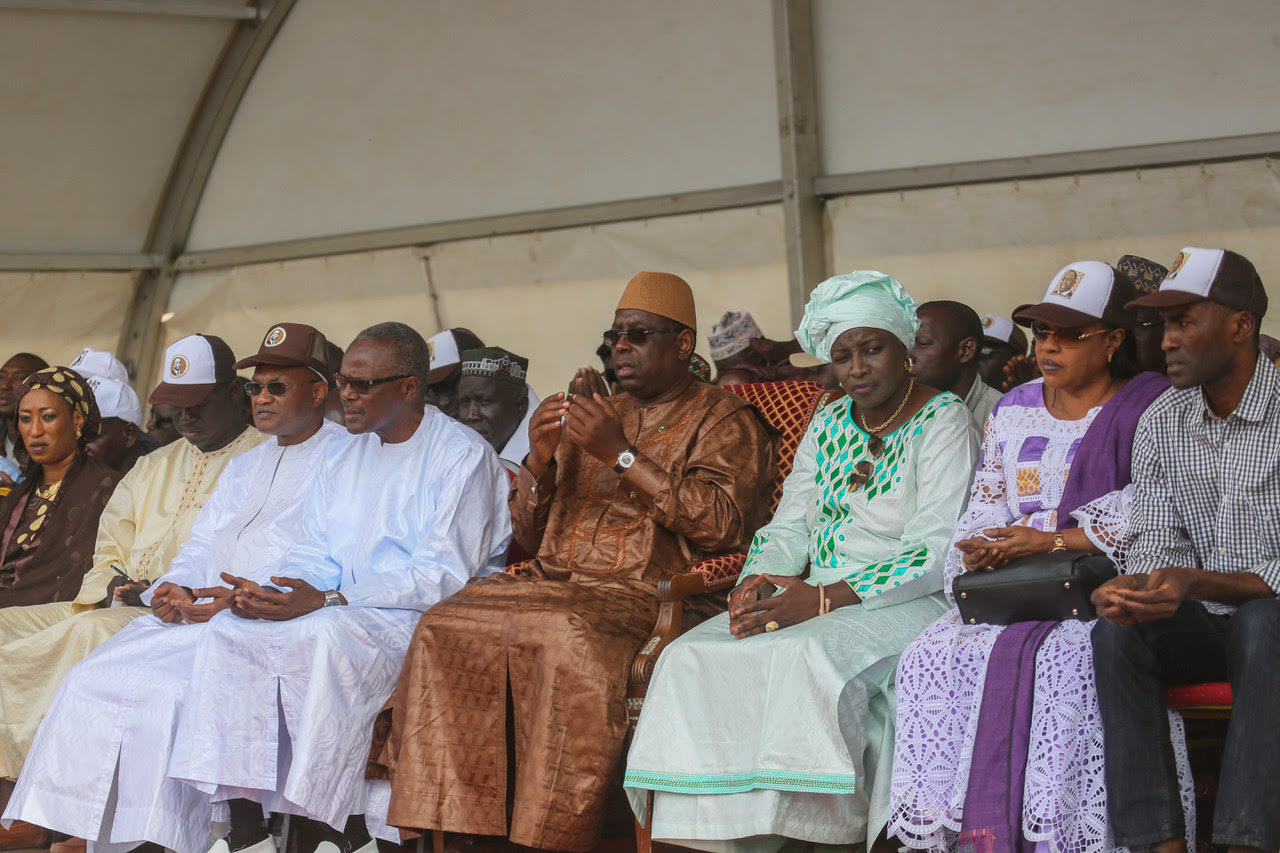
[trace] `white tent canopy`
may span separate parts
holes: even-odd
[[[637,269],[671,269],[694,283],[703,330],[725,310],[749,308],[770,337],[788,335],[798,297],[827,271],[875,265],[894,273],[919,297],[951,296],[997,312],[1029,300],[1066,261],[1135,252],[1167,261],[1185,244],[1227,245],[1254,259],[1265,281],[1280,282],[1280,185],[1271,156],[1280,150],[1280,81],[1274,0],[1021,3],[1011,0],[864,2],[852,0],[653,0],[366,0],[0,0],[0,301],[6,345],[65,361],[86,344],[119,350],[146,386],[163,343],[196,330],[223,335],[237,350],[250,347],[268,322],[313,321],[341,344],[367,323],[398,317],[425,332],[460,324],[531,358],[532,383],[543,393],[562,386],[575,367],[588,363],[622,282]]]

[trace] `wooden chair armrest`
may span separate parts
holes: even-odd
[[[671,576],[660,581],[657,588],[659,611],[654,630],[631,664],[627,696],[628,721],[634,725],[642,708],[648,683],[659,656],[683,631],[684,601],[697,595],[731,589],[745,562],[746,554],[736,553],[703,560],[693,566],[691,571]]]

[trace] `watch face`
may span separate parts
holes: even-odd
[[[620,453],[617,459],[617,464],[622,467],[629,467],[635,462],[636,456],[629,451],[625,451]]]

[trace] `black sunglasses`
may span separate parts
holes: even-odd
[[[287,392],[289,388],[297,387],[299,383],[290,383],[282,381],[275,381],[267,383],[263,383],[252,381],[246,381],[243,386],[245,393],[250,397],[256,397],[264,388],[270,396],[278,398],[283,397]],[[309,385],[323,380],[317,379],[309,380]]]
[[[354,379],[339,373],[334,376],[336,386],[340,389],[351,388],[356,394],[367,394],[376,386],[401,379],[409,378],[413,374],[401,374],[368,380]]]
[[[1078,344],[1089,338],[1108,333],[1110,330],[1106,328],[1096,330],[1089,332],[1083,332],[1079,329],[1069,329],[1057,328],[1035,320],[1031,327],[1032,335],[1037,342],[1044,343],[1050,337],[1054,337],[1060,345],[1071,346]]]
[[[631,345],[638,345],[645,343],[651,335],[679,333],[680,329],[665,329],[653,330],[641,328],[631,328],[626,330],[612,329],[602,332],[603,341],[610,347],[615,347],[624,336]]]

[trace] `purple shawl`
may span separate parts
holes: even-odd
[[[1033,622],[1008,625],[996,640],[988,662],[957,849],[966,853],[1026,853],[1032,848],[1021,832],[1022,797],[1029,746],[1036,654],[1056,622]],[[1132,378],[1104,405],[1086,431],[1076,451],[1058,509],[1059,530],[1079,526],[1070,513],[1102,495],[1125,488],[1131,481],[1132,444],[1138,421],[1149,405],[1170,385],[1167,377],[1146,371]]]
[[[1059,529],[1076,528],[1078,524],[1071,513],[1093,500],[1110,492],[1121,490],[1130,483],[1133,439],[1139,419],[1153,401],[1171,385],[1164,375],[1151,372],[1143,372],[1129,380],[1101,409],[1087,430],[1071,463],[1071,468],[1058,509]]]

